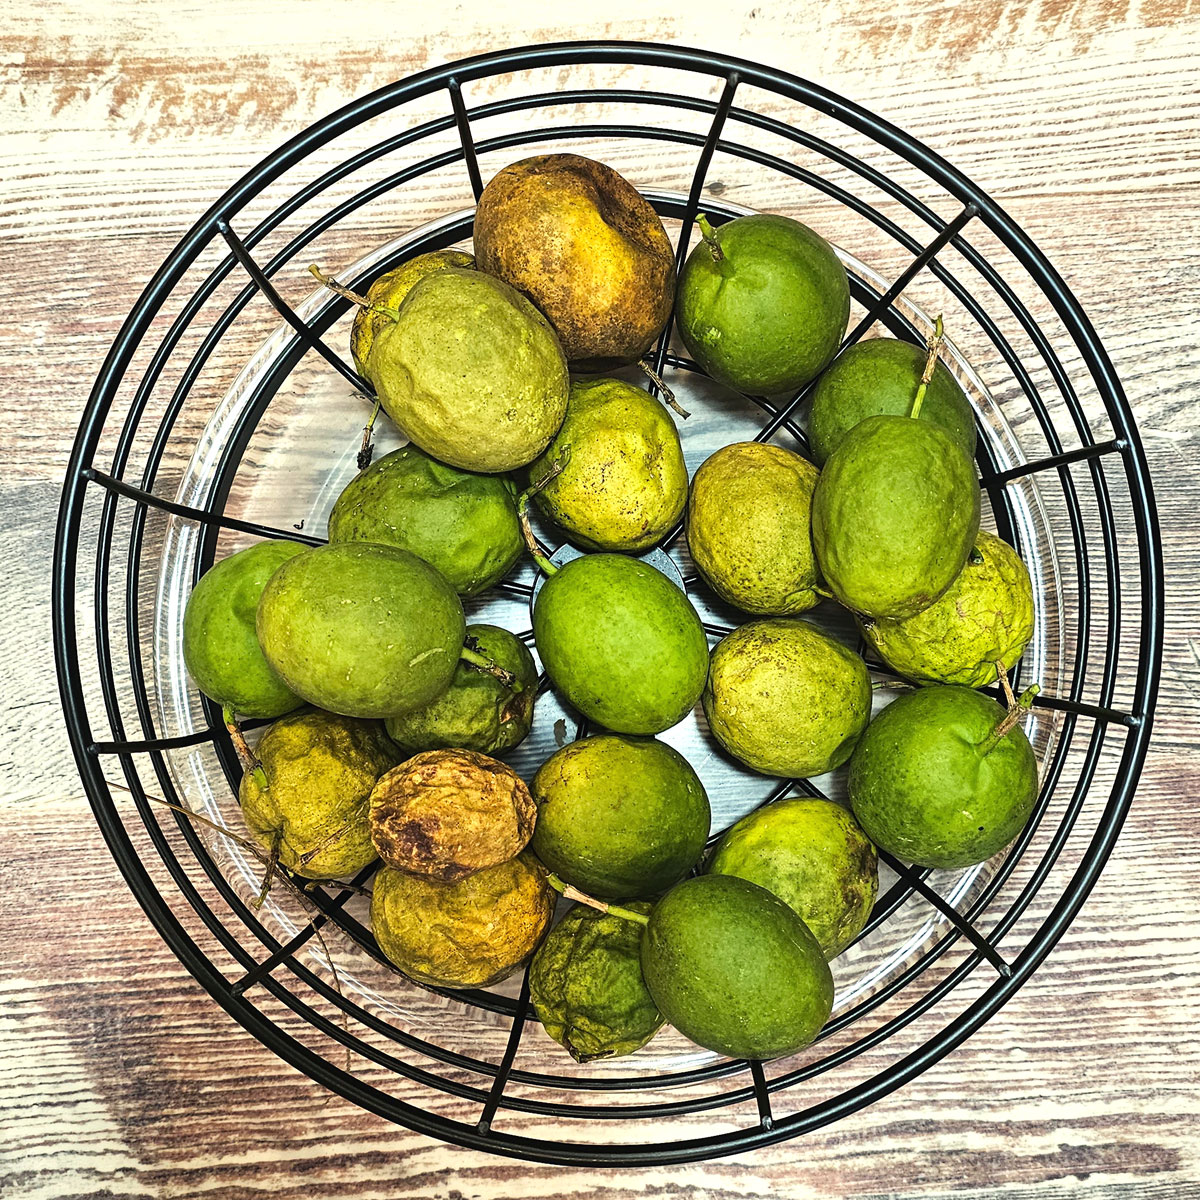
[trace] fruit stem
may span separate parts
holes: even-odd
[[[335,278],[324,273],[314,264],[310,264],[309,271],[317,280],[330,290],[369,311],[390,317],[393,321],[397,320],[399,315],[398,310],[372,302],[365,297],[341,285]]]
[[[704,213],[697,213],[697,221],[704,243],[711,253],[714,263],[722,263],[725,259],[725,255],[716,237],[715,231]]]
[[[532,497],[550,483],[565,467],[569,461],[570,455],[569,448],[564,448],[561,457],[554,462],[543,477],[524,491],[519,498],[517,507],[520,526],[527,547],[531,556],[542,571],[548,576],[555,574],[559,568],[552,563],[538,542],[533,532],[528,515],[528,505]]]
[[[605,913],[646,926],[650,919],[644,914],[599,900],[589,896],[563,881],[553,873],[548,873],[548,880],[551,887],[562,894],[565,898],[581,903]]]
[[[250,748],[237,722],[235,713],[231,705],[224,705],[222,711],[222,718],[245,771],[252,775],[259,787],[265,790],[269,787],[267,776],[261,763]]]
[[[927,359],[909,415],[913,419],[917,419],[929,384],[935,371],[938,355],[944,333],[943,318],[940,313],[935,322],[934,332],[926,343],[927,353]]]
[[[260,908],[267,898],[275,875],[279,860],[279,853],[283,835],[282,828],[278,828],[273,834],[270,851],[265,867],[265,871],[260,890],[253,906],[256,910]]]
[[[1040,692],[1039,685],[1033,684],[1023,692],[1019,698],[1014,696],[1002,660],[995,663],[1007,704],[1007,710],[1005,715],[985,741],[980,746],[981,757],[986,757],[1014,727],[1030,708],[1034,699]]]
[[[374,448],[371,438],[374,424],[379,414],[381,407],[381,401],[376,397],[370,417],[364,427],[362,439],[357,458],[357,464],[359,471],[364,470],[371,464]]]
[[[658,390],[665,404],[686,420],[690,415],[689,411],[683,408],[677,401],[673,392],[664,382],[655,370],[644,360],[639,359],[636,364]]]
[[[473,638],[468,637],[467,641],[460,653],[460,658],[466,662],[501,681],[504,685],[515,692],[523,691],[523,686],[517,679],[514,673],[502,667],[493,660],[479,651],[477,645],[472,647]]]

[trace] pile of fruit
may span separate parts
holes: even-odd
[[[831,1014],[831,961],[864,930],[878,891],[877,848],[918,866],[950,868],[979,863],[1007,847],[1030,817],[1037,788],[1037,762],[1018,721],[1033,695],[1013,698],[1006,677],[1033,633],[1031,578],[1014,550],[981,529],[973,410],[938,354],[941,326],[926,348],[880,337],[838,352],[850,312],[847,275],[829,243],[802,223],[776,215],[745,216],[703,233],[677,279],[671,244],[653,208],[612,168],[571,154],[522,160],[498,173],[479,199],[473,250],[427,253],[378,278],[358,301],[351,355],[409,445],[364,466],[333,506],[323,547],[265,541],[219,561],[193,589],[183,622],[186,663],[200,690],[220,704],[247,767],[238,793],[246,824],[274,865],[310,880],[348,880],[378,860],[370,911],[378,946],[407,978],[442,989],[488,987],[529,963],[532,1004],[546,1031],[580,1061],[636,1051],[667,1021],[699,1045],[726,1055],[771,1060],[809,1044]],[[750,395],[790,394],[816,379],[807,420],[813,461],[776,445],[739,442],[714,452],[689,481],[675,419],[653,395],[610,374],[642,359],[673,315],[689,354],[713,380]],[[558,748],[526,782],[501,760],[530,733],[539,682],[538,664],[524,642],[498,626],[466,624],[462,600],[497,585],[528,550],[546,576],[534,603],[533,643],[551,688],[599,732]],[[799,780],[848,766],[849,806],[800,796],[777,800],[740,819],[708,850],[711,807],[690,762],[656,737],[701,706],[711,736],[735,759],[763,775]],[[689,553],[707,587],[750,618],[712,647],[689,596],[639,555],[663,540],[684,519]],[[873,687],[863,658],[797,615],[830,600],[852,612],[870,649],[911,687],[872,718]],[[533,537],[529,503],[585,554],[556,567]],[[277,718],[251,750],[238,719]],[[1000,681],[1008,710],[976,689]],[[576,902],[553,924],[560,894]]]

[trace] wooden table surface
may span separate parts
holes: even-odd
[[[1195,420],[1200,400],[1200,7],[1190,0],[969,0],[953,3],[836,0],[824,5],[649,5],[617,0],[582,18],[473,0],[430,5],[114,0],[67,6],[0,0],[0,236],[5,318],[0,324],[0,506],[3,741],[0,745],[0,1194],[8,1200],[206,1196],[513,1198],[574,1196],[789,1197],[1168,1200],[1200,1196],[1200,939],[1196,934],[1195,801],[1200,791],[1200,562]],[[51,551],[59,488],[80,412],[103,355],[147,279],[195,217],[260,157],[341,103],[413,71],[487,49],[585,36],[643,39],[720,49],[809,77],[880,112],[942,153],[1022,220],[1086,306],[1131,396],[1157,488],[1167,575],[1167,640],[1154,742],[1126,828],[1092,897],[1047,964],[979,1034],[915,1082],[869,1109],[795,1142],[708,1164],[622,1172],[532,1166],[448,1147],[361,1112],[283,1064],[222,1013],[155,934],[121,878],[92,821],[66,740],[50,651]]]

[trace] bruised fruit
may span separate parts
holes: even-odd
[[[537,811],[526,784],[506,765],[488,756],[464,749],[446,749],[417,754],[380,777],[370,794],[370,834],[379,855],[389,867],[449,883],[512,858],[527,845],[533,831]]]
[[[435,567],[463,597],[477,595],[505,576],[524,550],[516,509],[515,487],[507,477],[466,472],[437,461],[411,444],[386,455],[358,474],[339,495],[328,520],[330,542],[371,542],[392,545],[414,553]]]
[[[551,922],[556,895],[548,884],[544,868],[530,855],[523,854],[454,882],[443,882],[384,867],[374,879],[371,909],[373,933],[381,950],[400,971],[417,981],[434,987],[471,988],[491,986],[514,972],[530,958]]]
[[[397,762],[400,756],[377,722],[358,720],[312,709],[277,720],[263,735],[256,749],[268,786],[262,787],[255,771],[247,772],[240,781],[239,800],[247,826],[268,853],[276,849],[279,863],[298,874],[312,878],[341,878],[353,875],[375,859],[368,817],[368,798],[376,780]]]

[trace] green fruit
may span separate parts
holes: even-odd
[[[563,468],[535,497],[538,506],[580,546],[590,549],[638,551],[652,547],[679,519],[687,499],[688,478],[676,425],[661,404],[639,388],[616,379],[601,378],[573,381],[565,421],[544,453],[529,467],[530,479],[539,481],[558,463]]]
[[[815,463],[822,466],[852,428],[867,417],[878,415],[908,416],[925,367],[927,356],[926,348],[891,338],[876,338],[850,346],[823,372],[812,393],[808,430],[810,446]],[[975,453],[977,435],[973,408],[948,368],[939,360],[929,383],[918,418],[939,425],[957,439],[970,457]]]
[[[414,553],[435,567],[461,596],[474,596],[504,578],[524,549],[516,508],[514,483],[505,476],[470,474],[432,459],[411,444],[386,455],[357,475],[341,493],[329,517],[330,542],[372,542],[396,546]]]
[[[685,757],[661,742],[606,735],[586,738],[563,747],[549,758],[538,771],[531,789],[539,810],[532,845],[541,861],[568,883],[593,896],[613,900],[660,893],[683,877],[698,861],[710,829],[710,807],[704,787]]]
[[[184,611],[183,650],[186,667],[203,695],[245,717],[266,718],[278,716],[300,706],[304,701],[290,689],[266,660],[255,632],[255,614],[264,586],[279,566],[287,560],[304,552],[304,546],[284,541],[267,541],[248,547],[216,563],[193,588]]]
[[[976,539],[974,552],[947,591],[931,606],[904,620],[861,621],[862,633],[883,660],[902,675],[921,683],[954,683],[976,688],[985,686],[997,680],[996,661],[1001,661],[1010,670],[1021,657],[1034,629],[1033,595],[1029,572],[1014,549],[993,535],[981,530]]]
[[[814,494],[812,533],[820,569],[834,595],[847,608],[870,617],[905,618],[926,609],[946,591],[964,566],[979,529],[981,498],[973,463],[956,439],[937,425],[900,416],[875,416],[862,421],[849,432],[823,468]]]
[[[660,1012],[680,1032],[704,1048],[732,1057],[766,1060],[789,1055],[812,1042],[831,1013],[834,992],[832,975],[819,945],[801,918],[785,903],[759,886],[733,876],[707,875],[682,881],[655,905],[641,945],[642,975]]]
[[[814,777],[845,763],[870,718],[872,691],[865,664],[856,654],[803,621],[778,618],[747,623],[730,633],[715,646],[702,701],[711,731],[730,753],[759,772],[784,777]]]
[[[288,560],[272,577],[263,592],[257,611],[257,633],[268,662],[297,694],[322,708],[351,717],[386,717],[427,704],[450,686],[462,649],[465,625],[461,603],[450,585],[423,560],[405,550],[383,545],[349,542],[318,547]]]
[[[465,269],[474,268],[475,261],[472,255],[456,250],[441,250],[422,254],[381,275],[372,282],[365,296],[371,304],[391,309],[397,309],[414,285],[428,274],[451,267]],[[355,367],[364,374],[374,336],[393,321],[388,314],[368,308],[358,308],[355,313],[351,329],[350,348]]]
[[[325,879],[351,877],[377,857],[370,835],[368,797],[377,779],[397,763],[400,756],[377,722],[356,720],[310,709],[278,720],[264,733],[255,751],[266,775],[267,787],[261,787],[254,772],[246,772],[239,786],[239,799],[247,826],[268,853],[277,846],[279,862],[296,873],[311,878]]]
[[[506,685],[493,675],[461,660],[448,689],[428,704],[385,720],[388,735],[409,753],[456,747],[488,754],[502,753],[517,746],[529,733],[532,723],[538,673],[534,660],[521,641],[506,630],[490,625],[467,626],[467,639],[474,639],[479,651],[515,676],[521,690]]]
[[[758,614],[793,614],[813,607],[821,599],[814,590],[819,578],[810,533],[812,495],[819,475],[815,467],[796,454],[774,445],[745,442],[727,446],[710,456],[694,475],[687,513],[687,539],[693,562],[720,597],[745,611]]]
[[[767,889],[797,912],[819,943],[827,959],[834,959],[859,935],[871,913],[878,890],[878,871],[876,851],[848,811],[830,800],[795,797],[776,801],[742,818],[725,833],[715,849],[707,869],[709,873],[736,876]]]
[[[1023,731],[1016,726],[992,745],[992,735],[1006,712],[990,698],[963,686],[935,686],[917,690],[895,700],[872,722],[851,759],[848,784],[851,804],[863,829],[878,847],[919,866],[955,868],[981,863],[1011,843],[1028,820],[1037,794],[1038,776],[1036,757]]]
[[[570,561],[547,579],[536,598],[533,621],[536,646],[551,681],[584,716],[617,733],[654,734],[673,726],[692,710],[704,686],[708,658],[707,639],[699,618],[687,597],[658,570],[639,560],[615,554],[592,554]]]
[[[761,214],[737,218],[720,227],[713,235],[723,257],[716,262],[707,237],[690,253],[680,278],[676,308],[679,332],[690,354],[713,379],[743,392],[768,395],[797,389],[817,375],[834,356],[845,332],[849,310],[849,286],[846,273],[831,245],[804,224],[784,216]]]
[[[664,1023],[641,976],[640,951],[643,929],[638,923],[576,904],[551,931],[533,957],[529,972],[530,998],[535,1011],[550,1037],[566,1048],[577,1063],[631,1054],[649,1041]],[[633,901],[625,907],[644,915],[652,909],[650,903]]]
[[[503,281],[479,272],[447,268],[428,275],[411,288],[394,321],[376,334],[365,368],[385,411],[409,439],[432,456],[464,470],[499,473],[528,464],[544,449],[562,422],[566,410],[568,383],[566,361],[553,329],[531,303]]]

